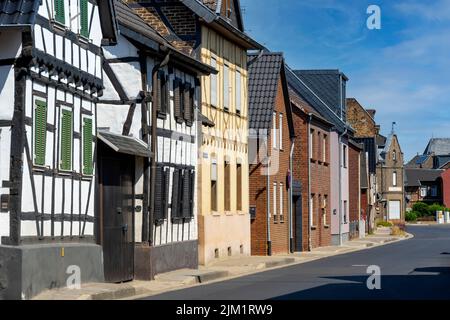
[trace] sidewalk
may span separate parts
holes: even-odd
[[[391,236],[387,228],[379,228],[375,234],[366,236],[365,238],[348,241],[341,246],[333,246],[316,248],[309,252],[302,252],[286,255],[266,257],[255,256],[235,257],[225,260],[216,261],[207,266],[201,266],[197,269],[183,269],[157,275],[154,281],[133,281],[121,284],[99,283],[85,284],[78,290],[65,288],[48,290],[33,298],[33,300],[99,300],[122,299],[134,299],[140,297],[155,295],[170,291],[199,285],[210,282],[221,281],[263,271],[311,261],[341,254],[357,251],[411,238],[410,233],[404,236]]]

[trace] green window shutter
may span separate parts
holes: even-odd
[[[47,105],[45,101],[35,100],[35,120],[34,124],[35,126],[34,135],[35,133],[34,140],[34,151],[35,157],[34,161],[36,165],[45,165],[46,140],[47,111]]]
[[[60,23],[65,24],[65,10],[64,5],[65,7],[64,0],[56,0],[54,1],[55,13],[55,20]]]
[[[93,159],[92,140],[93,142],[92,135],[92,119],[88,118],[84,118],[83,135],[83,173],[87,175],[92,175],[93,173]]]
[[[80,34],[88,39],[89,35],[88,16],[88,7],[87,0],[80,0],[80,23],[81,27]]]
[[[61,144],[60,148],[61,158],[60,168],[63,170],[71,170],[72,160],[72,111],[64,109],[62,110],[61,129],[60,133],[61,137]]]

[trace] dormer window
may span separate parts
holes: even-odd
[[[55,21],[56,21],[62,24],[65,24],[65,10],[64,6],[65,6],[64,0],[56,0],[54,1],[55,17]]]

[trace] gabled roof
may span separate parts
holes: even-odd
[[[216,29],[223,34],[228,32],[230,37],[241,44],[244,48],[249,49],[263,49],[263,46],[254,40],[244,32],[243,27],[238,25],[235,26],[232,24],[225,18],[221,15],[216,13],[216,11],[211,10],[211,6],[208,6],[204,3],[199,0],[179,0],[187,7],[204,21],[208,24],[212,25]],[[234,1],[235,5],[240,1]]]
[[[321,115],[328,121],[332,123],[338,132],[343,133],[346,129],[351,132],[353,132],[352,128],[338,117],[329,105],[316,93],[314,89],[310,87],[307,83],[292,70],[287,66],[286,68],[286,72],[289,85],[292,89],[306,101]]]
[[[122,35],[133,41],[135,41],[158,53],[162,49],[167,49],[170,51],[172,58],[182,64],[184,68],[188,68],[195,72],[199,71],[204,74],[216,73],[216,70],[196,59],[178,50],[174,47],[154,29],[141,18],[134,10],[121,0],[115,0],[116,13],[120,31]]]
[[[42,2],[42,0],[0,0],[0,26],[33,26],[35,22],[37,13]],[[98,0],[99,13],[103,37],[105,42],[112,44],[116,42],[117,38],[117,33],[114,9],[113,0]]]
[[[242,31],[244,31],[243,21],[240,6],[240,1],[238,0],[232,0],[231,5],[233,6],[232,9],[235,9],[230,18],[230,23],[235,27]],[[223,14],[222,9],[224,1],[222,0],[201,0],[206,6],[217,14]]]
[[[424,152],[424,154],[446,155],[450,155],[450,138],[431,138]]]
[[[290,126],[291,137],[294,135],[293,131],[291,109],[287,81],[285,77],[284,59],[282,53],[262,51],[260,54],[248,54],[248,70],[249,78],[248,82],[249,106],[249,127],[252,129],[269,129],[272,124],[272,116],[278,91],[278,85],[280,78],[283,87],[288,119]]]
[[[422,185],[422,182],[435,182],[437,179],[441,177],[441,173],[445,170],[433,169],[410,168],[405,168],[405,185],[409,187],[418,187]]]
[[[405,167],[416,168],[420,168],[421,165],[429,159],[431,155],[415,155],[405,166]]]

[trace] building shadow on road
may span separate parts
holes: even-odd
[[[416,268],[407,275],[381,275],[381,289],[377,290],[368,290],[367,283],[369,276],[338,276],[322,277],[322,279],[327,279],[336,282],[284,295],[273,298],[273,300],[450,300],[450,267],[438,267]]]

